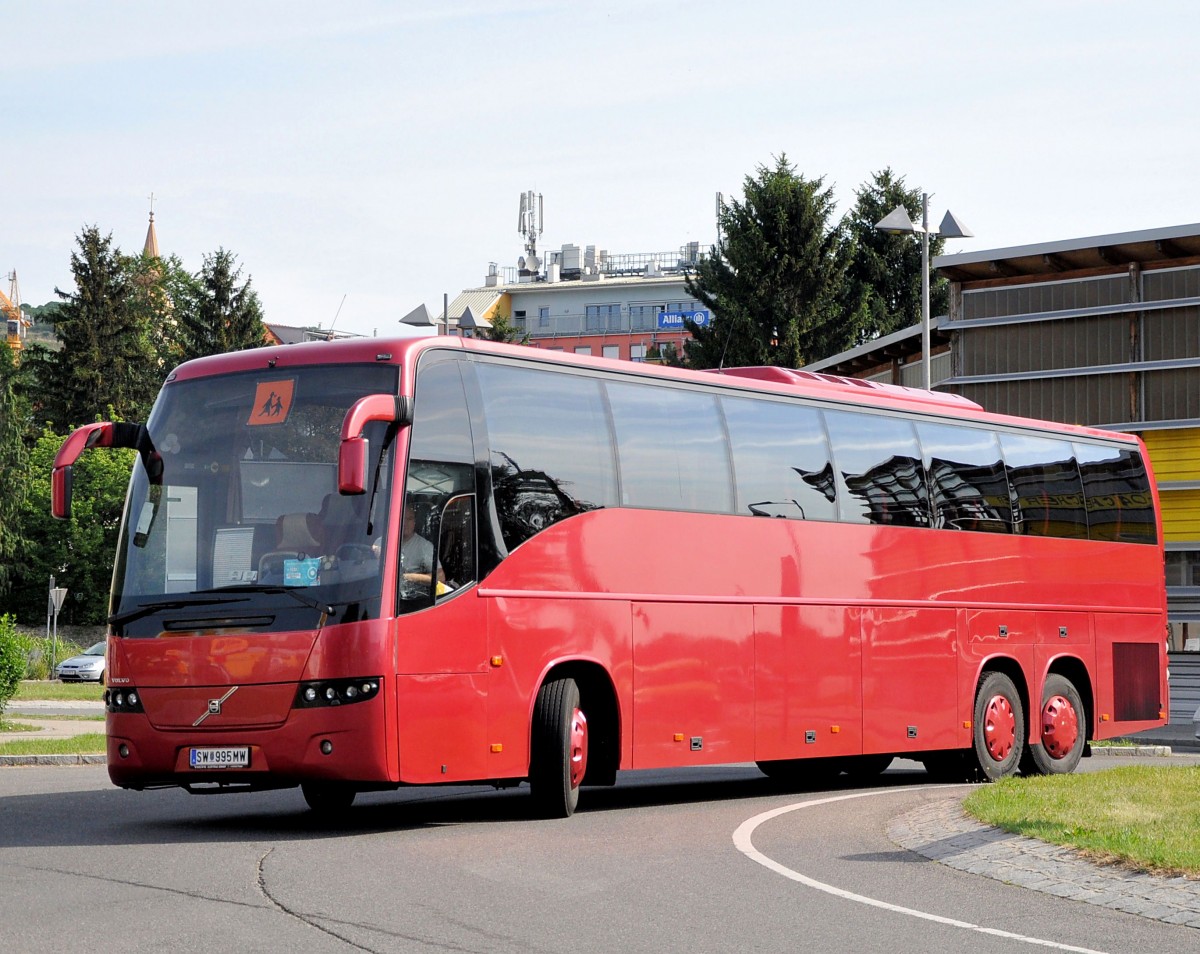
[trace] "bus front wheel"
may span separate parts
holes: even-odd
[[[1023,767],[1028,773],[1046,775],[1071,773],[1076,768],[1082,756],[1086,740],[1085,710],[1079,693],[1071,681],[1057,673],[1047,677],[1043,691],[1041,707],[1036,725],[1040,743],[1029,747]]]
[[[987,779],[994,781],[1013,773],[1021,762],[1026,734],[1026,725],[1021,698],[1010,678],[1001,672],[991,672],[986,674],[977,691],[974,710],[973,733],[974,753],[980,769]]]
[[[586,716],[580,707],[580,695],[575,679],[560,678],[548,681],[540,690],[535,704],[531,737],[531,761],[529,778],[536,813],[543,818],[567,818],[573,813],[578,803],[579,787],[587,770],[588,736]]]

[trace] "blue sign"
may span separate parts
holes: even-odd
[[[284,584],[292,586],[313,586],[318,584],[319,580],[320,558],[313,557],[305,559],[284,559]]]
[[[673,312],[659,312],[657,318],[657,328],[661,330],[684,330],[684,319],[687,319],[700,326],[707,326],[710,322],[711,316],[709,310],[699,310],[695,311]]]

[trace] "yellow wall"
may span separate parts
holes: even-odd
[[[1200,481],[1200,429],[1149,430],[1141,435],[1147,447],[1160,489],[1165,542],[1200,541],[1200,490],[1162,490],[1161,483],[1173,481]]]

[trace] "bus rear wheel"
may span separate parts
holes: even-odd
[[[586,716],[580,707],[580,695],[575,679],[559,678],[546,682],[539,691],[535,705],[531,738],[531,761],[529,779],[536,813],[540,818],[567,818],[573,813],[578,804],[579,788],[587,769],[588,735]]]
[[[985,674],[976,695],[973,725],[973,745],[975,757],[981,771],[988,780],[994,781],[1013,773],[1021,762],[1026,734],[1026,724],[1021,699],[1010,677],[998,671]]]
[[[302,784],[301,789],[304,799],[311,810],[322,815],[330,816],[350,808],[356,797],[356,790],[348,785],[332,782],[312,782]]]
[[[1037,726],[1040,743],[1029,747],[1023,767],[1027,773],[1047,775],[1071,773],[1076,768],[1082,756],[1086,741],[1085,712],[1080,694],[1071,681],[1059,674],[1052,674],[1046,678]]]

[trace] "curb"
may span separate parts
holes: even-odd
[[[1117,757],[1169,757],[1173,754],[1171,746],[1166,745],[1117,745],[1111,746],[1099,745],[1092,743],[1092,756]]]
[[[56,755],[0,755],[0,767],[10,766],[80,765],[85,764],[106,764],[106,756],[102,754],[60,754]]]

